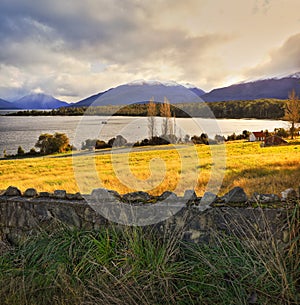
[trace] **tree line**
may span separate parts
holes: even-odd
[[[209,118],[213,117],[220,118],[246,118],[269,119],[280,119],[284,118],[288,100],[264,99],[260,99],[258,100],[238,101],[234,101],[202,103],[182,103],[174,105],[170,105],[171,112],[177,117],[198,117]],[[63,107],[58,109],[54,109],[50,111],[30,110],[19,111],[15,113],[5,114],[8,116],[60,116],[87,115],[102,115],[125,116],[147,116],[148,112],[148,102],[122,106],[110,105],[106,106],[76,107]],[[155,103],[156,113],[157,117],[161,115],[159,108],[161,103],[157,103],[153,101]]]

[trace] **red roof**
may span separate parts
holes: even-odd
[[[261,138],[265,137],[265,133],[263,132],[253,132],[254,136],[257,138]]]

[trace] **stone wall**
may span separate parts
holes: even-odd
[[[114,198],[122,211],[122,207],[135,206],[149,204],[159,204],[163,200],[162,206],[166,206],[167,199],[174,204],[181,205],[179,212],[163,221],[151,225],[154,229],[166,234],[176,231],[180,233],[181,238],[187,241],[199,243],[208,241],[213,233],[219,231],[229,234],[233,233],[240,237],[261,239],[273,237],[279,241],[286,242],[288,234],[287,229],[287,213],[289,209],[296,201],[282,201],[277,197],[270,203],[262,205],[256,200],[258,196],[248,199],[241,188],[236,188],[221,198],[209,193],[199,199],[193,191],[187,191],[183,197],[178,197],[171,192],[167,192],[155,198],[143,192],[132,193],[121,196],[115,192],[102,189],[95,190],[88,198],[98,197],[96,198],[105,201]],[[58,224],[85,229],[96,229],[111,225],[110,221],[95,211],[87,201],[87,197],[79,194],[68,194],[64,191],[56,191],[52,194],[46,193],[38,193],[33,189],[26,190],[23,195],[17,188],[9,187],[0,197],[0,240],[13,244],[19,243],[23,238],[35,234],[41,230],[53,230]],[[295,191],[292,198],[296,199],[297,195]],[[285,196],[292,196],[291,194]]]

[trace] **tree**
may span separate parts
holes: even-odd
[[[286,103],[285,112],[285,117],[291,124],[291,137],[293,140],[294,136],[295,128],[295,123],[299,122],[300,118],[300,102],[298,97],[296,94],[295,90],[294,89],[289,93],[288,97],[289,97]]]
[[[17,151],[17,155],[19,156],[23,156],[25,153],[24,149],[20,146],[19,146]]]
[[[36,155],[37,153],[35,149],[36,148],[31,148],[29,152],[29,155]]]
[[[280,137],[287,138],[288,136],[288,132],[283,128],[275,128],[274,131],[276,135]]]
[[[115,137],[108,140],[108,146],[111,147],[113,146],[116,139]]]
[[[163,116],[162,129],[162,136],[168,136],[166,135],[170,134],[170,121],[171,115],[170,104],[167,98],[165,96],[163,104],[161,104],[160,109],[160,114],[162,118]]]
[[[250,133],[251,132],[247,130],[243,130],[242,134],[245,139],[249,139]]]
[[[89,139],[85,140],[85,142],[82,142],[81,150],[82,148],[82,150],[87,149],[91,150],[91,149],[95,148],[96,144],[98,140],[96,139]]]
[[[42,154],[46,154],[59,153],[64,152],[70,149],[69,139],[66,134],[62,133],[55,133],[54,135],[45,133],[40,135],[36,144],[35,143],[35,147],[40,148],[40,153]]]
[[[50,143],[50,139],[53,138],[53,135],[45,133],[46,134],[41,134],[38,139],[37,144],[36,142],[35,147],[40,148],[40,153],[43,154],[47,154],[49,152],[51,144]]]
[[[150,139],[152,139],[155,135],[156,137],[156,119],[155,117],[157,113],[156,108],[156,103],[155,105],[154,100],[152,97],[149,102],[147,106],[148,125],[149,135]]]
[[[62,133],[55,133],[53,138],[52,143],[53,153],[57,152],[60,153],[68,151],[70,148],[69,138],[68,138],[66,134]]]
[[[127,142],[127,140],[121,135],[117,135],[116,137],[112,138],[108,141],[108,147],[118,147],[125,146]]]
[[[186,143],[190,142],[190,135],[186,134],[184,138],[184,143]]]
[[[191,141],[195,144],[204,144],[208,145],[209,143],[209,139],[207,134],[203,133],[199,136],[201,137],[194,135],[191,139]]]
[[[117,135],[113,143],[113,146],[117,147],[121,147],[126,145],[127,141],[122,135]]]

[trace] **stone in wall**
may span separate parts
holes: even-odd
[[[21,196],[21,192],[18,188],[13,186],[9,186],[6,191],[5,191],[3,195],[8,196]]]
[[[151,197],[148,193],[141,191],[137,191],[139,192],[134,192],[128,193],[122,196],[122,199],[126,202],[131,203],[142,202],[146,202],[150,200],[151,200],[152,196]]]
[[[251,203],[260,203],[264,204],[273,203],[277,203],[281,201],[280,197],[278,195],[274,194],[262,194],[254,193],[251,199],[250,200]]]
[[[32,188],[28,188],[28,190],[27,188],[23,195],[25,197],[37,197],[38,195],[38,191],[37,193],[36,189]]]
[[[282,197],[282,201],[295,200],[298,198],[297,193],[294,189],[290,188],[288,189],[284,190],[286,191],[281,192]]]
[[[246,194],[242,187],[235,187],[223,196],[222,199],[223,199],[225,203],[246,203],[248,199]]]
[[[174,201],[178,200],[178,198],[176,194],[170,191],[166,191],[164,192],[159,196],[157,198],[158,201]]]

